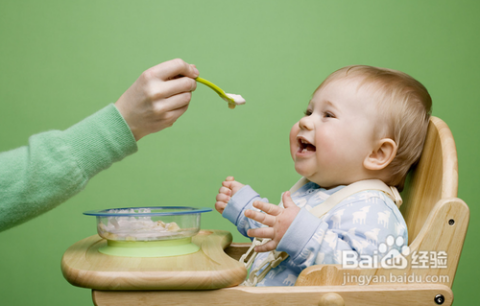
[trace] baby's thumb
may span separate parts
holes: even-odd
[[[285,208],[291,207],[296,205],[291,197],[290,192],[291,191],[287,191],[283,193],[282,197],[282,201]]]

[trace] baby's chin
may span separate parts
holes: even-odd
[[[318,176],[318,173],[314,173],[308,172],[303,169],[303,167],[295,165],[295,169],[297,173],[312,182],[315,183],[321,187],[327,189],[333,188],[338,186],[342,184],[334,182],[330,180]]]
[[[296,162],[295,167],[295,169],[298,174],[308,179],[308,180],[317,183],[313,180],[315,180],[315,175],[306,169],[304,165],[298,165]]]

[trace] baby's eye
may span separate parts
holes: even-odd
[[[308,109],[304,112],[305,116],[310,116],[312,113],[312,111]]]
[[[329,118],[335,118],[335,115],[333,113],[329,112],[325,112],[324,115],[324,117]]]

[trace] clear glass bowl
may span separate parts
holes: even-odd
[[[139,207],[119,208],[88,211],[83,213],[86,215],[96,216],[97,222],[97,231],[100,236],[110,241],[157,241],[186,238],[191,237],[198,233],[200,228],[201,213],[212,211],[210,208],[199,208],[176,206],[160,206],[158,207]]]

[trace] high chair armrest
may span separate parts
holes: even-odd
[[[231,243],[228,247],[224,249],[225,253],[231,257],[236,260],[240,260],[241,256],[246,253],[251,245],[251,243]]]

